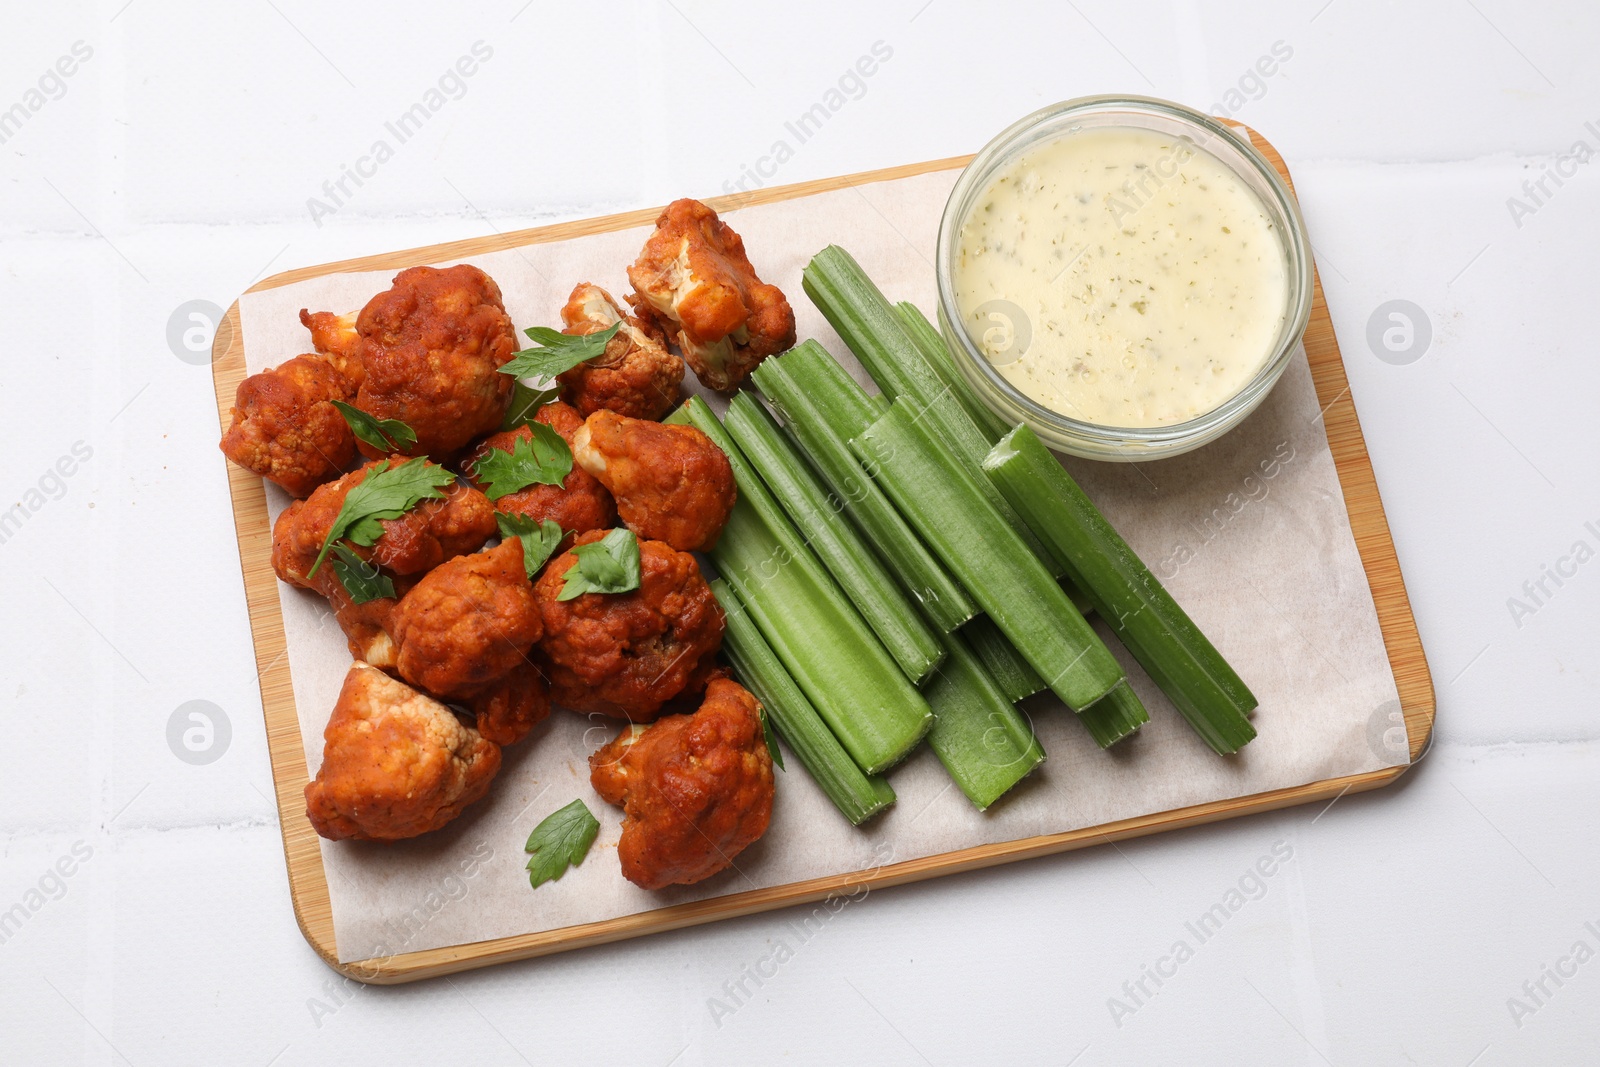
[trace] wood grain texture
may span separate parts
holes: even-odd
[[[1331,798],[1389,784],[1408,768],[1398,767],[1170,811],[1074,831],[981,846],[862,871],[699,901],[557,930],[341,964],[338,960],[329,894],[318,838],[303,813],[308,776],[292,689],[276,579],[270,567],[270,532],[263,481],[230,463],[229,478],[292,899],[297,920],[308,942],[331,967],[361,982],[394,984],[633,937],[873,889]],[[1372,591],[1407,726],[1413,764],[1430,746],[1436,706],[1431,677],[1416,627],[1319,278],[1304,343],[1355,538]],[[652,223],[660,209],[648,209],[281,272],[251,287],[255,292],[333,273],[397,269]],[[718,210],[775,202],[964,166],[971,157],[965,156],[707,199]],[[227,425],[235,392],[246,372],[237,301],[217,329],[213,373],[221,425]],[[1283,159],[1269,143],[1250,130],[1256,148],[1288,179]]]

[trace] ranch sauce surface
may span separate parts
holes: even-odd
[[[1257,195],[1219,160],[1185,140],[1134,127],[1102,127],[1073,132],[1031,148],[997,172],[972,209],[961,231],[954,283],[966,330],[1003,376],[1025,395],[1072,419],[1119,427],[1152,427],[1184,421],[1213,410],[1241,389],[1269,359],[1284,313],[1288,285],[1280,236]]]

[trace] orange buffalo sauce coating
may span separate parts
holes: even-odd
[[[625,817],[618,852],[624,876],[646,890],[699,882],[729,868],[740,853],[763,835],[769,825],[774,794],[774,776],[755,697],[735,682],[715,677],[708,685],[703,703],[694,714],[665,716],[649,727],[631,726],[591,756],[591,784],[604,800],[624,808]]]

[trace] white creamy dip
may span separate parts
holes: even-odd
[[[1100,127],[1073,132],[1033,147],[998,171],[975,201],[962,229],[953,280],[966,330],[1002,374],[1028,397],[1070,418],[1109,426],[1148,427],[1186,421],[1216,408],[1246,385],[1270,357],[1285,313],[1288,286],[1282,237],[1257,195],[1221,161],[1186,140],[1135,127]]]

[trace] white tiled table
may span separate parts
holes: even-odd
[[[9,10],[0,53],[0,113],[0,298],[6,321],[3,502],[27,514],[1,530],[0,910],[18,904],[0,935],[0,1058],[9,1063],[839,1063],[1590,1063],[1600,1016],[1600,962],[1560,964],[1579,940],[1600,953],[1599,563],[1586,561],[1534,603],[1525,590],[1583,541],[1600,551],[1599,390],[1593,344],[1600,171],[1579,165],[1535,202],[1522,190],[1581,142],[1600,152],[1600,14],[1584,3],[1322,1],[1158,4],[815,4],[769,16],[726,0],[574,5],[318,5],[302,0],[216,4],[110,0]],[[1228,109],[1275,141],[1294,172],[1439,694],[1434,751],[1395,788],[1338,802],[874,894],[801,945],[785,912],[398,989],[347,987],[301,942],[289,907],[208,371],[168,346],[168,317],[191,299],[224,306],[266,271],[724,191],[758,168],[783,183],[971,151],[1014,117],[1062,97],[1134,91]],[[1277,842],[1294,854],[1253,901],[1119,1020],[1107,1006]],[[421,129],[336,203],[323,192],[480,40],[492,49]],[[1365,344],[1369,315],[1393,298],[1426,310],[1432,346],[1407,366],[1381,362]],[[232,725],[227,751],[207,766],[180,762],[166,743],[168,717],[190,699],[214,702]],[[787,128],[878,43],[890,55],[803,144]],[[795,956],[729,1015],[709,1003],[782,940]],[[1293,54],[1257,83],[1248,71],[1280,41]]]

